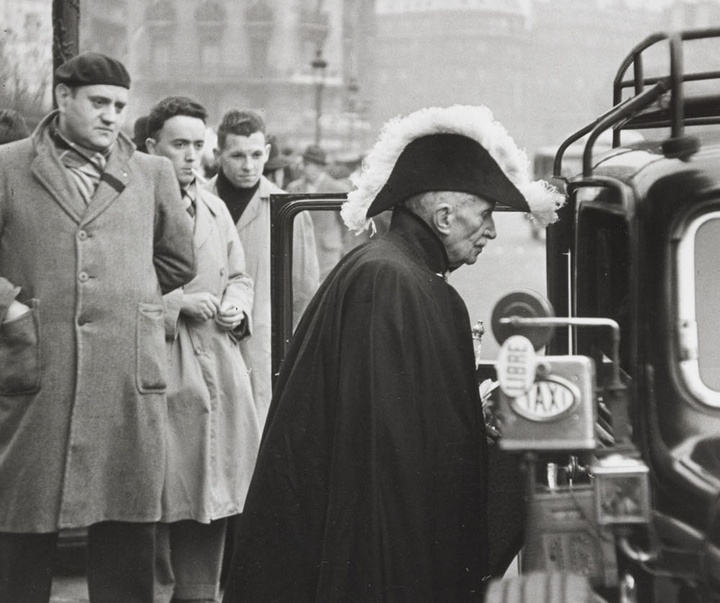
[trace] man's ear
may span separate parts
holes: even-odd
[[[434,209],[432,215],[433,226],[439,234],[447,235],[449,233],[452,223],[452,205],[445,203],[439,203]]]
[[[61,83],[56,86],[55,91],[55,95],[56,101],[61,112],[63,112],[65,107],[65,103],[68,98],[72,96],[72,90],[66,85]]]
[[[157,148],[157,142],[154,138],[148,137],[145,142],[146,143],[146,147],[149,153],[154,155],[158,155]]]

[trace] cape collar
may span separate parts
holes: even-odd
[[[401,242],[405,250],[417,260],[437,275],[447,279],[449,271],[449,260],[444,246],[441,240],[423,220],[409,210],[401,206],[394,207],[389,233],[396,236]]]

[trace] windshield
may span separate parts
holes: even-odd
[[[678,328],[681,368],[687,383],[700,400],[713,406],[720,406],[720,309],[720,269],[717,264],[720,253],[720,210],[716,210],[691,219],[679,242],[676,264],[678,279]]]

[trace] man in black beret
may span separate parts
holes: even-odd
[[[447,281],[449,271],[475,262],[485,246],[497,237],[493,212],[498,203],[551,220],[560,197],[543,183],[530,183],[527,159],[485,107],[428,108],[386,125],[341,213],[348,227],[361,231],[373,216],[392,208],[391,229],[347,254],[320,287],[296,329],[276,383],[261,446],[238,533],[234,565],[224,599],[225,603],[340,601],[482,601],[485,580],[491,575],[487,533],[487,457],[485,428],[476,372],[470,320],[463,299]]]
[[[130,140],[120,132],[128,101],[130,77],[121,62],[101,54],[87,53],[69,60],[55,71],[57,109],[44,118],[30,138],[0,146],[0,445],[0,602],[46,603],[50,598],[54,555],[60,529],[87,528],[88,538],[87,570],[90,602],[153,603],[155,521],[159,519],[166,450],[166,362],[162,294],[186,284],[195,274],[192,232],[170,160],[138,153]]]

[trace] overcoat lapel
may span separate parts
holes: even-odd
[[[116,147],[110,155],[108,162],[97,189],[87,209],[83,222],[87,223],[91,221],[104,211],[125,189],[129,181],[130,171],[128,160],[133,151],[129,142],[123,139],[123,135],[119,134],[116,144]]]
[[[33,161],[31,169],[33,174],[46,189],[50,195],[76,223],[80,223],[86,210],[86,205],[77,193],[77,191],[66,170],[45,140],[41,139],[36,142],[37,155]]]

